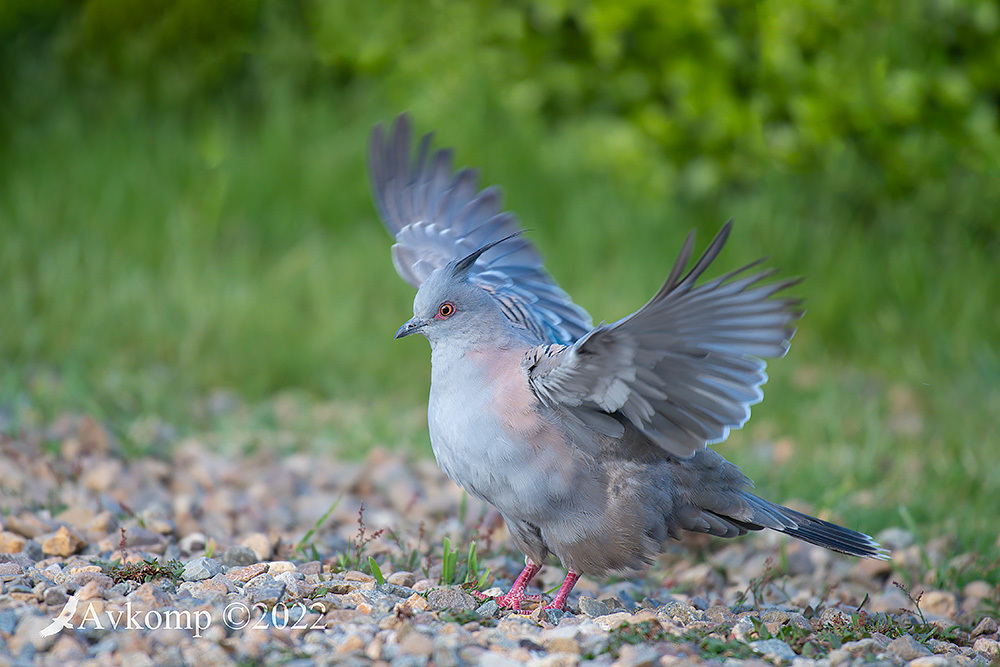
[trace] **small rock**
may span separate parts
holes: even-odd
[[[594,621],[600,628],[606,631],[610,631],[618,627],[624,623],[629,623],[632,619],[632,615],[627,612],[617,612],[595,618]]]
[[[446,609],[475,610],[478,606],[474,598],[458,589],[452,588],[438,588],[430,591],[427,595],[427,602],[431,608],[438,609]]]
[[[425,599],[420,595],[415,593],[405,600],[405,604],[413,611],[418,612],[427,611],[430,607],[426,599]]]
[[[752,616],[746,615],[735,622],[732,626],[731,633],[735,640],[747,642],[756,631]]]
[[[971,635],[973,637],[977,637],[983,635],[990,635],[998,632],[998,624],[995,618],[987,616],[982,619],[976,626]]]
[[[68,599],[67,591],[65,586],[60,585],[51,587],[45,590],[43,597],[43,601],[46,605],[58,607],[62,607]]]
[[[611,612],[608,606],[592,597],[588,596],[581,596],[578,602],[579,610],[585,615],[592,618],[608,615]]]
[[[271,555],[273,548],[271,541],[265,534],[257,532],[248,535],[241,541],[241,545],[250,548],[256,556],[258,561],[262,561],[268,559]]]
[[[268,568],[268,563],[256,563],[242,567],[236,567],[228,571],[225,576],[234,582],[245,583],[261,574],[267,572]]]
[[[621,647],[618,660],[612,663],[613,667],[653,667],[658,664],[659,654],[654,647],[641,644],[626,644]]]
[[[279,602],[285,594],[286,588],[286,584],[276,580],[268,574],[263,574],[258,577],[248,584],[246,589],[254,603],[260,603],[270,608]]]
[[[230,567],[244,567],[253,565],[258,563],[257,555],[250,547],[243,545],[234,545],[225,550],[222,556],[222,563]]]
[[[269,573],[276,576],[277,575],[286,572],[295,572],[297,568],[296,568],[295,564],[289,561],[272,561],[269,565]]]
[[[950,657],[938,655],[933,655],[916,658],[907,662],[907,667],[951,667],[957,663]]]
[[[980,599],[989,599],[993,597],[994,593],[994,587],[987,582],[982,580],[976,580],[966,584],[963,588],[963,595],[965,598]]]
[[[796,659],[797,655],[791,647],[784,641],[777,639],[751,641],[749,645],[752,650],[762,655],[766,658],[773,661],[792,661]]]
[[[13,609],[4,609],[0,611],[0,635],[9,636],[13,634],[17,626],[18,618]]]
[[[884,647],[877,641],[872,638],[865,638],[855,641],[845,642],[841,647],[841,649],[848,652],[851,656],[858,657],[873,655],[882,652]]]
[[[0,553],[12,554],[21,552],[25,547],[26,542],[25,538],[15,533],[6,531],[0,532]]]
[[[318,561],[311,561],[299,564],[297,567],[297,571],[302,574],[307,576],[312,575],[317,575],[321,573],[323,568],[322,563]]]
[[[904,660],[912,660],[919,657],[928,656],[932,654],[930,650],[921,644],[910,635],[906,634],[895,639],[886,647],[886,651],[895,655]]]
[[[922,611],[926,614],[949,619],[953,619],[957,615],[958,609],[958,603],[955,595],[946,591],[936,590],[925,592],[920,601],[920,606]]]
[[[417,655],[430,656],[433,651],[433,642],[431,638],[419,632],[409,632],[399,643],[399,649],[401,653],[409,655]]]
[[[0,576],[4,576],[6,577],[20,575],[24,574],[24,569],[20,564],[12,562],[4,562],[0,564]]]
[[[735,622],[736,618],[734,614],[726,607],[722,605],[709,606],[705,611],[705,615],[707,619],[715,623],[730,625]]]
[[[207,543],[207,537],[204,533],[198,532],[193,532],[185,535],[179,541],[178,545],[182,552],[186,554],[191,554],[204,551]]]
[[[691,606],[682,602],[676,600],[672,600],[655,609],[658,617],[664,617],[678,622],[682,625],[686,625],[704,618],[704,614],[698,611]]]
[[[158,586],[151,582],[147,582],[140,585],[128,596],[136,607],[149,610],[167,606],[171,604],[171,596],[165,592]]]
[[[494,618],[498,615],[500,610],[499,606],[493,598],[484,602],[476,609],[476,613],[483,618]]]
[[[387,583],[408,588],[412,588],[416,581],[416,577],[412,572],[400,571],[389,575],[386,579]]]
[[[385,583],[376,587],[376,590],[389,595],[393,595],[404,599],[409,597],[415,593],[413,589],[389,583]]]
[[[186,564],[183,571],[182,578],[187,581],[199,581],[208,579],[222,573],[224,569],[224,565],[213,559],[205,556],[201,556],[190,561]]]
[[[7,516],[4,520],[6,529],[27,538],[36,538],[56,530],[56,526],[52,523],[44,520],[30,512],[23,512],[20,514]]]
[[[851,623],[850,615],[836,608],[831,607],[825,609],[820,615],[819,620],[822,626],[844,626]]]
[[[86,542],[79,536],[75,533],[69,530],[66,526],[62,526],[54,533],[42,538],[41,544],[43,553],[58,556],[67,557],[77,552],[85,546]]]
[[[357,582],[368,583],[374,582],[375,578],[373,576],[357,571],[349,570],[344,573],[344,580]]]
[[[1000,644],[996,640],[980,637],[973,643],[973,650],[990,660],[996,662],[1000,657]]]
[[[364,649],[367,644],[364,638],[356,634],[353,633],[346,636],[339,644],[336,651],[341,654],[360,652]]]

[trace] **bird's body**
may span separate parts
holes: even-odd
[[[783,356],[800,314],[796,300],[774,296],[795,281],[763,283],[772,272],[745,273],[753,264],[701,285],[695,283],[722,248],[730,230],[728,224],[685,276],[693,242],[690,236],[663,288],[641,309],[614,324],[592,327],[588,316],[547,275],[536,252],[520,236],[515,218],[499,211],[499,196],[493,188],[477,193],[474,175],[464,170],[452,176],[449,152],[440,150],[428,159],[429,136],[422,141],[416,161],[411,164],[408,120],[402,116],[387,142],[378,126],[372,139],[372,176],[376,201],[386,226],[396,238],[394,261],[400,274],[418,288],[413,318],[397,331],[397,338],[419,331],[432,343],[432,373],[428,418],[433,453],[446,474],[473,495],[495,506],[505,519],[515,544],[527,555],[527,567],[501,602],[518,609],[528,581],[551,553],[570,571],[552,606],[561,607],[580,573],[599,575],[642,568],[685,530],[731,537],[767,527],[852,556],[885,557],[870,537],[805,515],[752,495],[750,479],[706,445],[725,439],[729,429],[742,427],[766,380],[764,357]]]

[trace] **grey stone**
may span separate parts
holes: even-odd
[[[932,655],[932,651],[920,643],[909,634],[905,634],[891,641],[886,650],[904,660],[912,660],[920,657]]]
[[[266,574],[262,574],[254,579],[251,583],[247,585],[246,590],[250,597],[252,602],[262,604],[269,608],[272,607],[280,601],[284,595],[286,590],[286,584]]]
[[[655,667],[658,663],[659,653],[654,647],[641,644],[625,644],[620,650],[619,657],[615,664],[621,667]]]
[[[224,571],[224,566],[216,560],[205,556],[201,556],[190,561],[186,564],[182,574],[182,578],[187,581],[199,581],[211,578]]]
[[[46,589],[43,595],[43,600],[46,605],[55,606],[60,606],[64,605],[68,599],[67,591],[65,586],[54,586]]]
[[[381,591],[387,594],[402,598],[408,598],[417,592],[411,588],[401,585],[389,583],[385,583],[378,586],[377,590]]]
[[[18,618],[12,609],[5,609],[0,611],[0,634],[9,635],[13,634],[18,624]]]
[[[539,617],[544,620],[554,625],[558,624],[561,619],[567,616],[573,615],[571,613],[562,610],[542,608],[539,612]]]
[[[222,563],[230,567],[242,567],[257,563],[258,559],[254,551],[247,546],[239,545],[234,545],[225,550],[222,556]]]
[[[486,618],[494,618],[498,616],[500,610],[498,605],[495,600],[491,599],[486,601],[476,609],[476,613],[480,616]]]
[[[470,595],[456,588],[437,588],[428,592],[427,597],[427,601],[431,608],[440,610],[445,609],[475,610],[477,606],[475,599]]]
[[[672,600],[655,609],[657,616],[662,616],[680,623],[686,625],[705,618],[704,613],[685,603],[676,600]]]
[[[756,652],[773,661],[792,661],[796,659],[797,655],[791,647],[784,641],[777,639],[769,639],[750,642],[749,647]]]
[[[579,610],[585,615],[592,618],[606,615],[611,612],[608,606],[592,597],[586,596],[581,596],[578,602]]]
[[[841,647],[842,650],[847,651],[851,656],[858,657],[877,654],[883,651],[883,647],[879,642],[872,638],[865,638],[855,641],[845,642]]]

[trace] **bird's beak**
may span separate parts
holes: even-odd
[[[397,331],[394,337],[396,339],[402,338],[418,332],[428,323],[424,320],[416,317],[414,317],[403,324]]]

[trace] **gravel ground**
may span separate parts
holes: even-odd
[[[274,454],[275,449],[228,459],[196,438],[171,444],[163,458],[125,458],[101,424],[87,417],[63,417],[45,428],[0,439],[0,664],[191,665],[269,664],[428,665],[747,665],[998,665],[997,590],[981,578],[938,589],[944,572],[963,572],[977,557],[956,553],[947,540],[918,545],[904,529],[887,529],[877,538],[892,551],[892,562],[860,561],[767,533],[731,541],[693,539],[676,545],[643,575],[611,581],[580,580],[565,612],[512,613],[475,598],[461,585],[442,585],[444,539],[459,550],[457,572],[464,575],[469,544],[477,543],[477,572],[489,596],[505,591],[522,565],[497,514],[460,491],[430,462],[374,450],[365,461],[347,463],[313,453]],[[551,565],[537,578],[545,592],[559,585],[565,572]],[[383,584],[370,574],[369,556],[378,564]],[[916,601],[892,582],[906,582]]]

